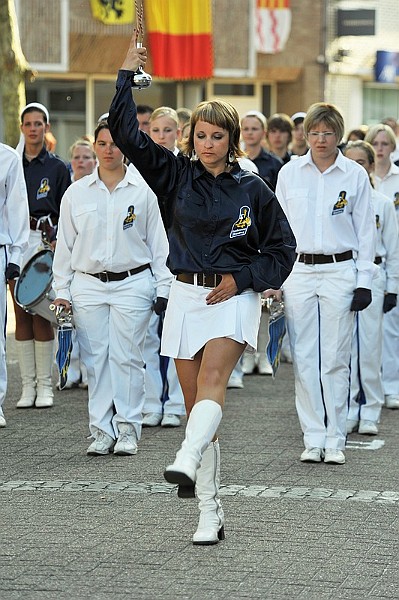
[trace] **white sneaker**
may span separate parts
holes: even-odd
[[[344,464],[345,462],[345,456],[343,452],[341,450],[333,449],[326,448],[325,451],[324,461],[325,463],[336,464]]]
[[[390,409],[399,409],[399,396],[397,395],[386,395],[385,398],[385,406]]]
[[[160,425],[162,420],[162,414],[160,413],[148,413],[143,416],[143,420],[142,425],[144,427],[154,427]]]
[[[116,443],[114,449],[114,454],[119,455],[134,455],[138,452],[136,432],[133,425],[129,423],[118,423],[117,428],[118,426],[119,435]]]
[[[321,462],[323,456],[323,452],[322,448],[314,447],[309,449],[305,449],[302,453],[300,459],[303,462],[313,462],[317,463]]]
[[[260,354],[258,360],[257,366],[259,375],[267,375],[269,376],[273,374],[273,370],[271,365],[268,360],[265,354]]]
[[[230,389],[243,389],[244,385],[242,379],[238,377],[232,375],[229,379],[227,384],[227,388]]]
[[[170,414],[164,414],[161,423],[161,427],[167,427],[165,428],[175,427],[179,427],[181,424],[180,418],[178,415]]]
[[[87,455],[105,455],[109,453],[112,449],[114,447],[115,441],[112,437],[105,432],[98,429],[95,434],[95,438],[94,440],[87,450]]]
[[[358,430],[359,422],[360,421],[355,420],[347,419],[346,424],[346,433],[348,434],[354,432]]]
[[[367,420],[363,420],[361,419],[359,424],[358,433],[360,434],[373,435],[377,435],[378,433],[378,428],[377,424],[373,421]]]
[[[6,421],[2,410],[0,407],[0,428],[2,428],[6,427]]]
[[[251,374],[254,372],[256,365],[256,354],[253,352],[244,352],[242,358],[242,362],[241,367],[244,374]]]

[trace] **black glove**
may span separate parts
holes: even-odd
[[[391,293],[387,293],[384,298],[383,309],[383,313],[386,313],[393,309],[397,304],[397,294]]]
[[[20,275],[20,267],[17,265],[13,263],[9,263],[7,266],[6,270],[5,275],[6,280],[12,280],[18,278]]]
[[[168,300],[162,297],[157,297],[157,298],[153,305],[153,309],[154,311],[157,315],[161,315],[162,312],[165,311],[167,306]]]
[[[371,304],[372,300],[371,290],[364,288],[355,288],[353,299],[351,305],[350,310],[358,312],[363,310]]]

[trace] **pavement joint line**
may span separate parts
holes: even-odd
[[[220,496],[225,497],[248,497],[268,499],[324,500],[368,502],[383,504],[399,504],[399,492],[390,491],[334,489],[330,488],[297,486],[232,485],[221,485]],[[0,482],[0,492],[24,492],[29,491],[42,492],[94,492],[111,494],[115,493],[154,494],[171,494],[176,492],[176,486],[157,482],[137,483],[128,481],[118,482],[105,481],[77,480],[72,481],[66,480],[35,480],[31,481],[9,480]]]

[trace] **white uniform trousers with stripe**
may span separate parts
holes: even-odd
[[[6,325],[7,303],[7,288],[5,279],[6,263],[6,250],[3,246],[0,250],[0,416],[2,416],[2,406],[5,399],[7,387],[6,348]]]
[[[358,313],[355,321],[351,360],[351,378],[350,399],[348,419],[356,421],[361,419],[368,420],[378,423],[384,399],[381,374],[382,350],[382,329],[384,293],[386,281],[385,271],[380,267],[378,277],[373,280],[372,289],[372,303],[364,310]],[[356,400],[360,390],[360,383],[363,390],[365,403],[360,405]]]
[[[394,395],[399,396],[399,306],[397,306],[383,316],[383,343],[382,366],[382,371],[383,389],[385,395]]]
[[[347,407],[349,391],[349,368],[354,315],[350,308],[356,283],[356,270],[354,260],[318,265],[307,265],[296,262],[292,272],[283,286],[288,330],[294,367],[296,400],[296,407],[303,434],[305,448],[319,447],[343,450],[345,448]]]
[[[76,273],[71,285],[71,292],[75,324],[83,362],[87,369],[89,400],[89,426],[92,433],[99,429],[116,438],[118,433],[117,422],[126,422],[134,425],[138,440],[141,436],[142,412],[145,397],[144,388],[144,370],[143,348],[155,293],[154,281],[151,271],[147,270],[120,281],[104,283],[90,275]]]
[[[153,313],[151,317],[147,333],[144,350],[144,357],[146,365],[145,382],[145,386],[146,392],[143,413],[171,414],[181,416],[186,414],[183,395],[177,375],[174,360],[170,357],[168,364],[166,375],[166,383],[163,379],[160,366],[160,337],[159,333],[160,321],[160,316]],[[168,391],[168,400],[162,404],[164,385],[167,385]]]

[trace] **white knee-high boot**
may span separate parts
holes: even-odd
[[[202,455],[215,435],[222,417],[222,410],[220,405],[215,401],[208,399],[204,399],[195,404],[191,412],[186,426],[185,437],[180,449],[177,453],[174,463],[166,468],[164,475],[165,479],[170,483],[175,483],[179,485],[178,492],[178,497],[195,497],[194,485],[196,480],[196,476],[197,470],[201,462]]]
[[[22,394],[17,404],[17,408],[29,408],[35,406],[36,392],[36,374],[35,349],[34,340],[20,341],[16,340],[16,345],[22,383]]]
[[[53,406],[52,372],[54,357],[54,342],[53,340],[42,342],[35,340],[35,355],[37,379],[37,395],[35,405],[38,408],[44,408]]]
[[[193,545],[213,545],[224,539],[224,515],[219,496],[220,478],[220,450],[218,441],[210,443],[208,447],[203,454],[201,465],[197,473],[196,490],[199,501],[200,517],[198,527],[193,536]]]

